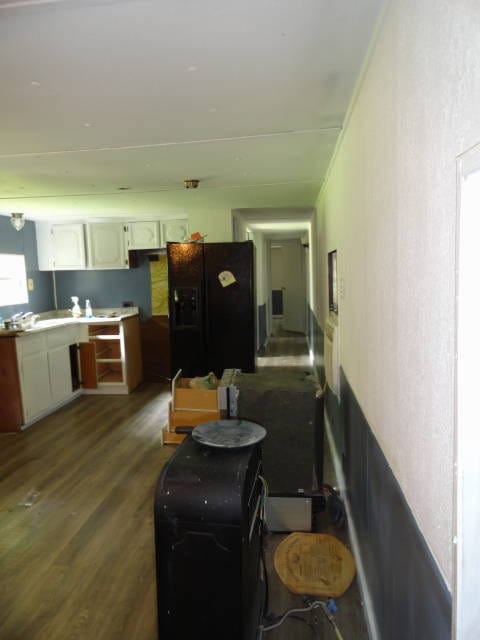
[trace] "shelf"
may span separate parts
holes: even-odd
[[[119,358],[98,358],[96,359],[97,363],[120,363],[123,361]]]
[[[109,354],[111,350],[110,350],[109,346],[102,345],[102,349],[100,350],[97,349],[96,352],[97,360],[99,359],[99,355],[101,357],[102,355]]]
[[[123,377],[122,364],[121,360],[97,360],[97,381],[100,383],[117,383],[115,382],[123,383],[124,381]]]
[[[117,371],[107,370],[98,374],[98,382],[101,386],[101,384],[111,384],[116,383],[123,384],[122,373]]]
[[[121,351],[121,346],[119,340],[112,341],[112,340],[107,341],[103,340],[91,339],[95,346],[96,357],[97,361],[102,359],[111,360],[121,360],[122,356]]]
[[[105,335],[110,336],[116,336],[118,339],[120,332],[120,328],[119,324],[114,325],[88,325],[88,332],[89,336],[94,337],[100,337]]]

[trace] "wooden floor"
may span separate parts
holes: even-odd
[[[175,448],[161,445],[160,431],[166,419],[169,387],[149,383],[129,396],[84,396],[20,434],[0,437],[0,640],[156,640],[156,594],[154,560],[153,495],[156,482],[163,465]],[[339,625],[346,640],[363,640],[367,638],[357,587],[355,583],[340,601]],[[283,536],[271,534],[265,543],[270,589],[270,609],[277,614],[302,602],[289,593],[279,581],[272,566],[273,551]],[[279,628],[263,635],[268,640],[300,640],[314,638],[311,628],[295,620],[290,620]],[[334,639],[334,633],[318,612],[324,640]],[[282,349],[272,342],[271,349]],[[330,526],[326,520],[324,530]]]
[[[168,389],[149,384],[130,396],[85,396],[19,435],[3,436],[0,440],[0,639],[5,640],[153,640],[156,636],[156,600],[154,571],[153,492],[159,472],[173,450],[161,445],[160,433],[167,411]]]

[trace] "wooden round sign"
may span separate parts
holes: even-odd
[[[305,533],[292,533],[279,544],[274,555],[274,566],[283,584],[292,592],[296,594],[305,594],[317,596],[340,597],[350,585],[355,575],[355,561],[347,547],[334,537],[327,534]]]

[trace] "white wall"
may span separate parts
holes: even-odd
[[[231,242],[233,233],[232,228],[232,215],[230,210],[212,210],[210,211],[190,211],[188,215],[190,234],[198,231],[203,235],[207,235],[205,242]]]
[[[273,245],[271,249],[271,277],[272,281],[271,285],[273,290],[277,290],[281,289],[284,285],[283,268],[283,258],[282,249],[281,245]]]
[[[350,112],[326,185],[317,201],[317,258],[320,294],[315,311],[321,324],[327,312],[326,261],[327,251],[337,248],[339,276],[344,278],[345,296],[339,302],[341,363],[366,416],[400,484],[408,502],[449,586],[452,582],[452,511],[454,396],[455,211],[456,207],[455,157],[480,139],[480,2],[476,0],[396,0],[387,11],[363,81]]]

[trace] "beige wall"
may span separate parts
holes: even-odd
[[[205,242],[232,242],[232,216],[230,210],[210,210],[208,211],[190,211],[188,215],[189,227],[190,233],[199,232],[203,235],[207,236]]]
[[[344,296],[339,302],[341,364],[448,584],[452,585],[452,509],[454,405],[454,347],[456,156],[480,139],[480,5],[478,0],[399,0],[391,4],[385,16],[367,70],[355,100],[325,186],[317,202],[317,317],[322,325],[327,310],[326,257],[329,250],[338,249],[338,272],[344,283]]]

